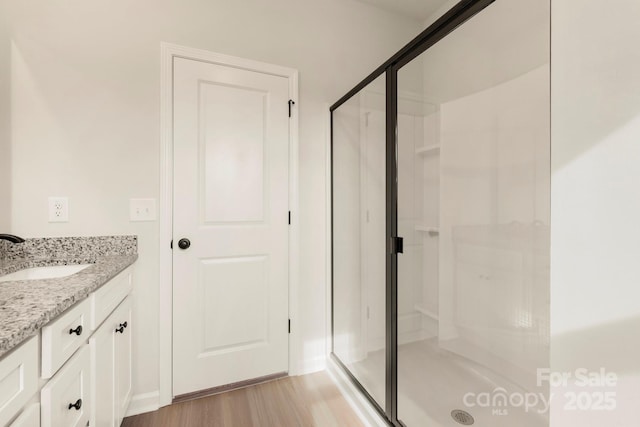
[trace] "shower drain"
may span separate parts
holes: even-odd
[[[451,412],[451,416],[454,420],[460,424],[465,425],[470,425],[474,424],[474,418],[468,412],[461,410],[457,409],[452,411]]]

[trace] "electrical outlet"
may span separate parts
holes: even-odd
[[[49,209],[49,222],[69,222],[69,206],[67,197],[49,197],[48,201]]]
[[[156,221],[156,199],[130,199],[130,221]]]

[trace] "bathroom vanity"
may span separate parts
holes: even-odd
[[[124,236],[130,240],[124,249],[112,240],[100,247],[100,238],[80,238],[75,242],[62,239],[50,239],[44,245],[72,248],[71,252],[47,251],[39,256],[32,256],[38,251],[32,247],[26,253],[6,257],[0,261],[0,426],[24,427],[41,426],[120,426],[130,401],[132,387],[132,306],[130,294],[132,290],[133,264],[137,258],[135,237]],[[97,239],[93,247],[82,239]],[[27,240],[27,245],[39,246]]]

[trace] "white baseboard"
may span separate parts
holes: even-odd
[[[157,389],[156,391],[138,394],[133,396],[127,411],[126,416],[127,417],[136,415],[157,410],[160,406],[159,401],[159,392]]]
[[[290,373],[290,375],[303,375],[317,372],[325,370],[327,365],[327,356],[318,356],[318,357],[302,360],[298,365],[297,369]]]
[[[329,375],[338,387],[345,399],[353,409],[366,427],[387,427],[388,424],[371,404],[359,391],[353,384],[349,378],[335,362],[331,358],[327,358],[327,371]]]

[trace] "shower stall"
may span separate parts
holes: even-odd
[[[454,426],[459,425],[540,427],[548,425],[548,386],[539,375],[549,366],[550,73],[550,5],[548,0],[463,0],[331,107],[332,144],[332,358],[391,426]]]

